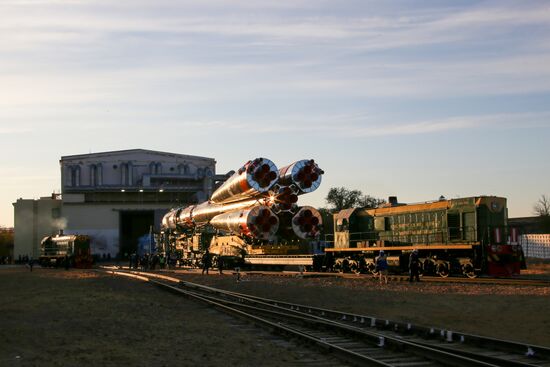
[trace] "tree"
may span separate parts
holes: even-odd
[[[542,195],[534,206],[533,209],[535,214],[542,217],[549,217],[550,215],[550,197],[546,196],[547,195]]]
[[[13,228],[10,228],[0,227],[0,256],[9,256],[11,255],[13,251],[14,239],[14,233]]]
[[[325,200],[329,205],[332,212],[336,212],[348,208],[355,208],[359,207],[368,208],[374,208],[385,202],[385,200],[372,197],[368,195],[364,195],[360,190],[349,190],[343,187],[335,188],[334,187],[329,190]]]

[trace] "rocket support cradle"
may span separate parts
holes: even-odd
[[[281,216],[299,239],[318,238],[322,224],[321,214],[314,208],[306,206],[301,208],[296,205],[299,195],[311,192],[319,187],[323,172],[313,160],[300,160],[278,170],[273,162],[265,158],[257,158],[248,162],[224,182],[212,195],[211,200],[195,205],[173,209],[162,218],[162,229],[171,231],[186,230],[193,230],[209,225],[221,231],[255,239],[266,240],[274,237],[279,227]]]

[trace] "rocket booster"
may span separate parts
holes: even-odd
[[[315,162],[312,158],[311,160],[301,160],[284,167],[279,170],[279,177],[278,184],[282,186],[289,186],[294,185],[298,190],[298,194],[309,193],[317,189],[321,183],[321,178],[324,173]]]
[[[322,217],[320,213],[314,208],[310,206],[304,206],[296,213],[292,219],[292,228],[294,232],[299,238],[306,239],[310,239],[318,237],[320,233],[322,225]]]
[[[273,162],[268,159],[262,158],[258,158],[248,162],[236,172],[228,179],[212,194],[211,201],[218,204],[222,204],[232,202],[253,198],[261,194],[267,193],[270,188],[275,184],[279,177],[277,168]]]
[[[315,238],[320,234],[322,219],[320,213],[312,207],[297,207],[298,195],[311,192],[319,187],[323,172],[313,160],[300,160],[278,170],[273,162],[265,158],[257,158],[248,162],[223,183],[212,195],[211,200],[199,204],[171,210],[162,218],[162,228],[170,230],[192,230],[208,224],[219,230],[259,239],[268,239],[274,235],[282,222],[283,236],[294,235],[302,239]]]
[[[277,231],[279,226],[279,218],[266,206],[262,205],[258,205],[251,208],[224,213],[214,217],[210,223],[214,228],[260,239],[268,239],[274,235]]]

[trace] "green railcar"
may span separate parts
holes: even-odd
[[[491,196],[480,196],[447,200],[443,198],[437,201],[414,204],[402,204],[391,198],[389,204],[383,207],[374,209],[346,209],[334,215],[334,235],[330,242],[334,245],[326,250],[336,269],[343,271],[375,271],[374,259],[380,250],[384,250],[393,269],[397,271],[407,271],[409,254],[415,249],[419,251],[423,272],[437,274],[444,277],[452,273],[460,273],[472,277],[482,274],[497,276],[511,276],[519,274],[522,261],[522,251],[518,240],[518,229],[508,228],[506,198]]]

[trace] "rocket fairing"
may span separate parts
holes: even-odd
[[[266,206],[262,205],[258,205],[251,208],[224,213],[214,217],[210,222],[210,225],[219,230],[232,232],[241,235],[266,240],[273,236],[277,232],[279,225],[279,218]]]
[[[299,190],[298,194],[310,193],[318,188],[321,183],[321,178],[324,172],[312,159],[310,160],[301,160],[279,169],[279,177],[278,184],[282,186],[288,186],[295,185]]]
[[[277,168],[273,162],[268,159],[262,158],[258,158],[248,162],[236,172],[228,179],[212,194],[211,201],[217,204],[222,204],[250,199],[267,192],[277,181],[279,177]]]

